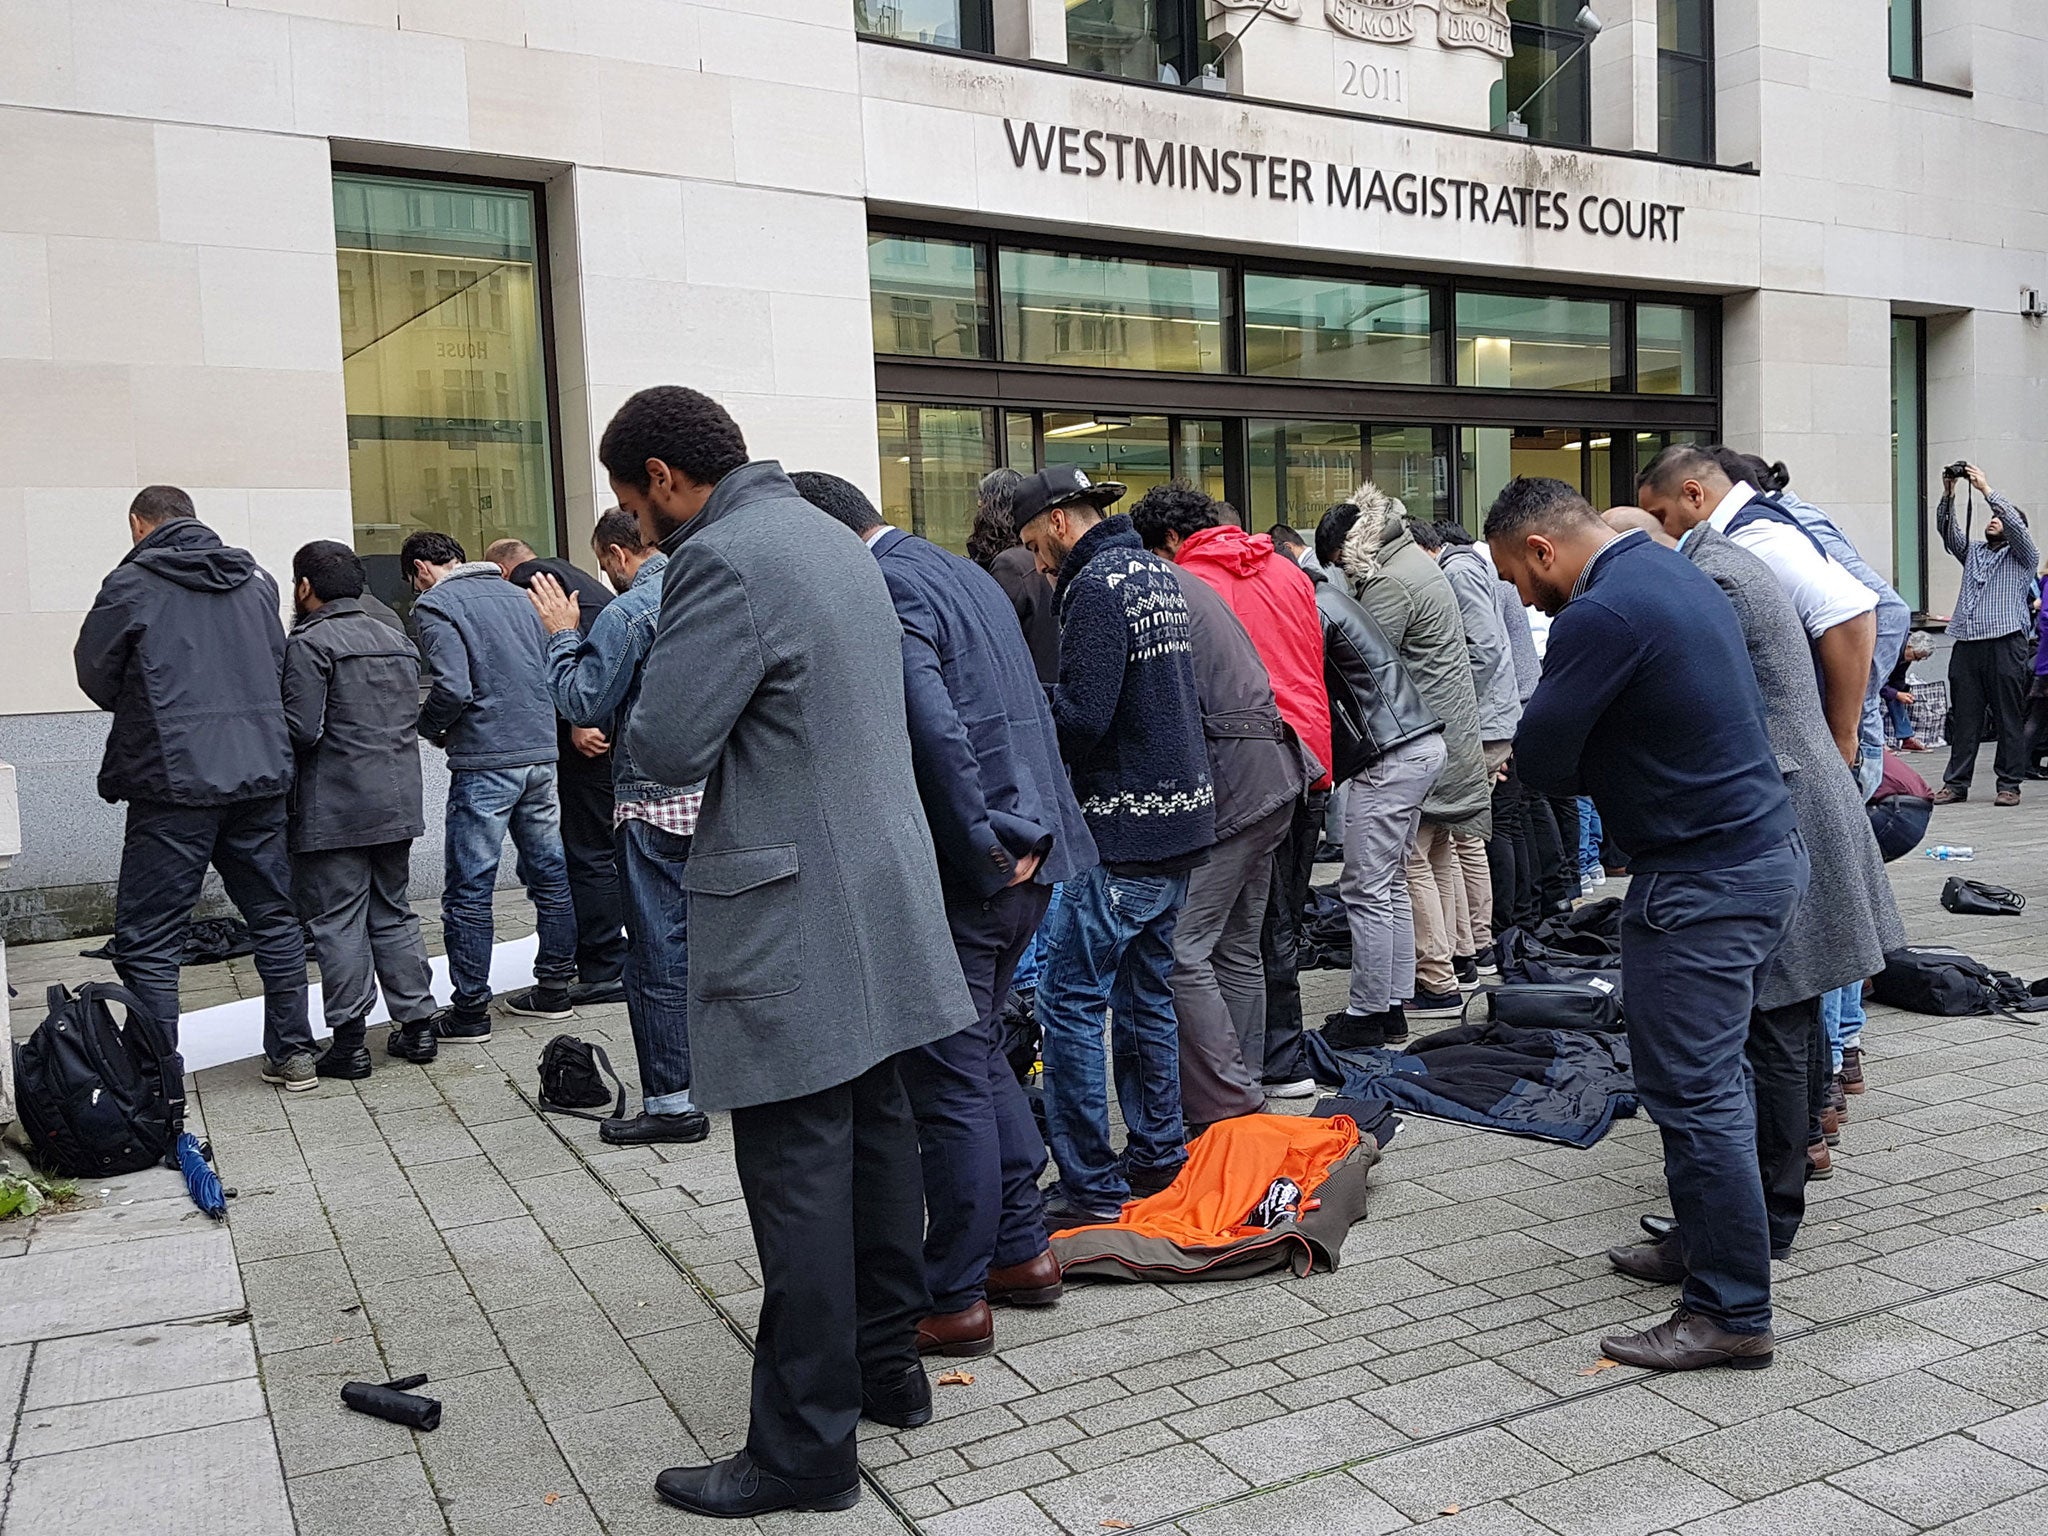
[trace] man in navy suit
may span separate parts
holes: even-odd
[[[835,476],[803,471],[790,477],[803,496],[860,535],[877,557],[902,627],[906,712],[921,800],[936,844],[950,929],[979,1018],[955,1036],[904,1053],[899,1062],[918,1123],[928,1214],[925,1262],[934,1311],[919,1328],[920,1351],[972,1357],[995,1347],[990,1301],[1050,1306],[1060,1295],[1060,1269],[1048,1249],[1037,1182],[1046,1162],[1045,1146],[1027,1102],[1001,1048],[999,1020],[1017,962],[1047,910],[1051,885],[1092,867],[1098,856],[1060,760],[1056,728],[1012,605],[999,584],[976,564],[888,525],[859,489]]]

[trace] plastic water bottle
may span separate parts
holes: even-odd
[[[1943,844],[1927,850],[1925,856],[1931,859],[1946,861],[1967,861],[1974,859],[1974,850],[1968,846],[1955,846]]]

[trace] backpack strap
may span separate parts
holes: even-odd
[[[133,992],[119,985],[95,982],[82,985],[75,997],[81,1006],[89,1007],[94,1003],[120,1003],[128,1014],[128,1025],[157,1079],[166,1106],[169,1132],[164,1154],[165,1166],[176,1168],[176,1146],[184,1128],[187,1106],[183,1082],[183,1056],[173,1047],[169,1029],[152,1015]]]
[[[627,1104],[627,1095],[622,1082],[612,1065],[602,1045],[592,1041],[585,1041],[598,1068],[615,1088],[615,1103],[610,1114],[555,1104],[541,1095],[536,1101],[544,1112],[601,1122],[607,1119],[625,1119]]]

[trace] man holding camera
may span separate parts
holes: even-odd
[[[2032,617],[2030,602],[2039,556],[2024,513],[1989,486],[1981,469],[1960,461],[1943,470],[1944,488],[1936,523],[1945,548],[1963,565],[1962,582],[1947,632],[1954,643],[1949,665],[1951,757],[1942,784],[1931,797],[1936,804],[1959,803],[1968,798],[1987,712],[1996,720],[1996,805],[2016,806],[2027,767],[2024,745],[2025,700],[2032,678]],[[1985,496],[1991,511],[1980,538],[1971,538],[1967,516],[1959,529],[1952,498],[1958,478]]]

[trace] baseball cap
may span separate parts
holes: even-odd
[[[1105,508],[1126,495],[1127,486],[1115,481],[1092,482],[1082,470],[1073,466],[1053,466],[1022,479],[1014,489],[1012,501],[1012,519],[1014,526],[1020,530],[1037,517],[1056,507],[1084,502],[1098,509]]]

